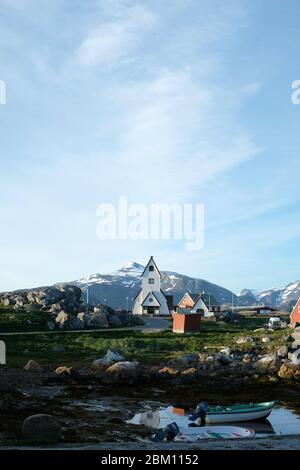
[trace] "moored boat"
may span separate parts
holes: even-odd
[[[193,442],[208,439],[237,439],[254,437],[256,432],[252,429],[234,426],[209,426],[197,427],[199,426],[191,427],[179,427],[176,422],[168,424],[164,429],[161,429],[154,433],[151,438],[154,442],[169,441],[173,440],[177,442]]]
[[[174,437],[174,441],[179,442],[193,442],[201,440],[212,439],[238,439],[254,437],[256,432],[252,429],[233,426],[206,426],[204,427],[199,427],[179,428],[179,433]]]
[[[219,406],[211,407],[206,404],[205,413],[205,424],[227,423],[232,422],[242,422],[260,420],[268,417],[276,403],[274,400],[270,402],[254,403],[225,406]],[[191,418],[191,421],[203,416],[203,408],[199,404]]]

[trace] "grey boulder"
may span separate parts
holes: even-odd
[[[53,416],[46,414],[38,414],[27,417],[24,421],[22,427],[22,440],[29,443],[33,443],[37,444],[42,443],[56,443],[60,441],[61,437],[61,431],[60,427],[56,421]]]

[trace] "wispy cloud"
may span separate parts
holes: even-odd
[[[118,1],[113,10],[115,18],[112,21],[102,22],[98,26],[88,33],[87,37],[83,41],[78,50],[77,57],[80,64],[87,66],[92,66],[99,65],[110,66],[120,62],[122,60],[126,60],[131,54],[135,53],[137,49],[141,44],[142,37],[153,28],[157,21],[157,15],[145,5],[139,4],[133,5],[123,9]]]
[[[77,172],[86,172],[91,180],[104,171],[107,177],[101,186],[101,193],[95,201],[95,205],[101,202],[100,197],[115,198],[126,180],[126,192],[134,199],[183,200],[187,198],[202,198],[200,190],[217,177],[256,155],[261,151],[239,118],[239,109],[249,97],[259,91],[256,83],[234,83],[224,80],[221,84],[218,76],[226,74],[224,55],[220,53],[227,41],[232,41],[240,27],[245,25],[246,17],[241,1],[226,2],[226,7],[218,0],[203,1],[191,10],[196,13],[187,24],[191,24],[191,36],[187,34],[186,23],[178,20],[168,8],[160,8],[158,1],[150,4],[131,0],[113,1],[101,0],[92,18],[85,22],[91,26],[82,42],[74,48],[73,60],[67,60],[62,74],[56,75],[40,55],[35,55],[35,65],[41,76],[49,76],[56,85],[76,90],[77,98],[82,104],[92,102],[86,109],[91,115],[89,119],[90,146],[81,157],[79,149],[62,156],[60,152],[51,159],[51,167],[56,171],[53,158],[57,160],[57,167],[68,166],[77,180]],[[183,16],[191,13],[185,3],[179,1],[180,12]],[[80,121],[80,113],[75,113],[73,119]],[[178,181],[178,175],[185,175],[184,181]],[[95,149],[95,138],[99,143],[99,150]],[[153,175],[145,184],[145,175]],[[135,60],[142,51],[142,61]],[[83,170],[82,163],[83,159],[88,163]],[[147,34],[150,41],[145,48]]]
[[[277,213],[290,211],[291,207],[282,205],[283,194],[297,201],[299,165],[298,160],[297,107],[291,107],[292,119],[281,121],[281,112],[274,120],[269,108],[271,92],[277,99],[278,85],[273,83],[279,52],[284,58],[287,50],[273,51],[271,41],[266,41],[270,61],[274,57],[274,67],[270,73],[263,58],[257,52],[256,35],[270,26],[262,24],[257,31],[252,20],[258,21],[258,12],[244,0],[91,0],[87,1],[49,0],[40,5],[40,0],[0,0],[2,17],[0,35],[0,58],[3,76],[8,88],[9,105],[2,107],[1,141],[2,145],[1,164],[2,179],[0,205],[2,217],[1,261],[4,266],[15,265],[9,283],[18,288],[26,279],[32,279],[29,284],[54,282],[59,278],[71,279],[82,273],[118,265],[121,258],[147,258],[149,251],[158,253],[163,265],[172,269],[214,279],[218,272],[220,282],[231,275],[230,250],[236,253],[235,269],[243,256],[254,260],[256,251],[268,258],[269,239],[276,230]],[[120,194],[127,194],[130,202],[170,202],[191,200],[205,203],[209,235],[203,253],[189,258],[175,246],[164,244],[98,244],[95,235],[95,209],[100,202],[116,202]],[[294,220],[288,216],[274,237],[279,241],[298,234],[298,228],[293,230]],[[43,279],[37,273],[36,264],[45,266]],[[242,264],[236,275],[243,282],[245,268]],[[0,282],[7,285],[7,269]],[[22,225],[23,238],[16,238]],[[251,277],[257,274],[253,261]],[[55,258],[61,260],[58,273]],[[12,280],[18,270],[19,282]],[[263,8],[267,13],[271,0]],[[33,272],[28,278],[29,263]],[[267,219],[272,219],[271,231]]]
[[[134,168],[134,177],[136,181],[143,181],[146,174],[160,175],[159,183],[154,176],[150,181],[149,187],[142,192],[162,196],[168,193],[170,198],[189,196],[221,173],[229,170],[243,161],[256,155],[259,150],[248,133],[237,122],[234,108],[229,101],[233,91],[197,78],[196,70],[192,68],[185,70],[160,70],[155,78],[121,87],[113,96],[122,117],[117,133],[118,137],[117,153],[118,163],[130,179],[130,173],[125,169]],[[178,175],[185,175],[186,183],[179,184]]]

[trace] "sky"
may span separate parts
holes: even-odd
[[[0,291],[44,285],[73,280],[94,273],[108,273],[133,260],[145,265],[150,255],[154,255],[159,268],[209,280],[237,292],[246,287],[260,291],[274,286],[281,287],[300,278],[300,157],[300,106],[292,103],[292,82],[300,78],[298,46],[300,40],[299,19],[300,5],[297,0],[61,0],[0,0],[0,79],[6,84],[6,105],[0,104]],[[199,251],[186,251],[183,240],[100,240],[97,236],[97,206],[106,203],[117,207],[119,196],[127,196],[129,204],[203,204],[205,210],[204,245]]]

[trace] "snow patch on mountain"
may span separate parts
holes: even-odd
[[[227,289],[199,278],[194,278],[171,271],[162,271],[162,290],[166,293],[173,295],[175,305],[186,291],[194,293],[210,292],[221,305],[232,305],[232,300],[235,306],[247,306],[262,305],[290,309],[291,305],[297,301],[300,296],[300,281],[291,283],[283,289],[279,289],[275,287],[258,293],[258,292],[252,289],[243,289],[238,296]],[[141,275],[146,267],[134,261],[130,261],[118,270],[108,274],[94,274],[75,281],[71,284],[78,285],[85,293],[88,287],[91,301],[101,303],[105,297],[108,304],[115,308],[126,308],[126,298],[127,296],[132,304],[141,286]]]
[[[300,290],[300,281],[297,281],[293,283],[288,285],[282,293],[281,292],[281,297],[282,301],[283,301],[287,300],[290,295],[293,295],[294,292]]]
[[[108,280],[102,277],[102,275],[96,274],[95,275],[91,275],[78,280],[76,283],[84,285],[100,284],[109,282]]]
[[[116,276],[133,276],[140,277],[145,268],[145,266],[133,261],[131,261],[118,270],[112,273],[111,275]]]

